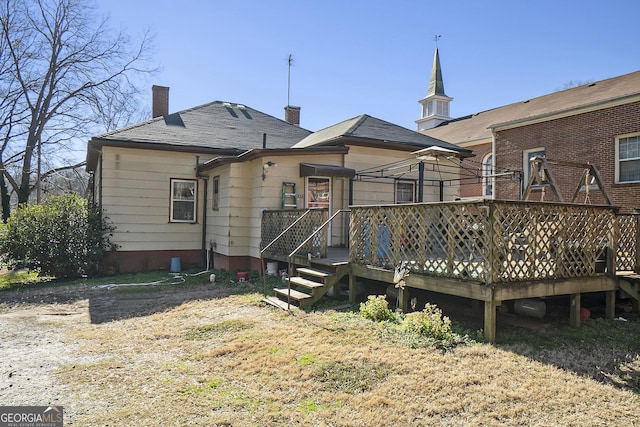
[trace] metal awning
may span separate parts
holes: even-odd
[[[315,176],[338,177],[351,178],[355,178],[356,171],[353,169],[335,165],[314,164],[308,163],[300,163],[300,177]]]

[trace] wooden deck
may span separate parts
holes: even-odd
[[[315,246],[291,258],[296,265],[333,266],[346,266],[349,277],[349,295],[352,302],[356,300],[356,279],[363,278],[394,284],[394,269],[403,264],[409,272],[404,289],[399,292],[400,309],[408,311],[411,289],[420,289],[482,301],[484,305],[484,331],[489,342],[496,339],[496,310],[504,301],[565,295],[570,295],[570,324],[580,326],[581,294],[602,291],[606,296],[606,316],[614,317],[616,291],[620,289],[616,269],[622,259],[626,268],[636,265],[637,217],[631,218],[636,227],[633,233],[618,233],[617,217],[614,208],[552,203],[501,201],[488,200],[474,202],[352,207],[350,215],[349,249],[326,247],[326,236],[315,240]],[[288,262],[288,256],[271,251],[264,256]],[[637,285],[628,285],[625,290],[633,297],[640,295]],[[318,223],[307,225],[318,236]],[[297,230],[297,235],[305,235],[304,231]],[[618,241],[619,235],[625,236],[623,241]]]

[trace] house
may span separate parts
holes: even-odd
[[[575,190],[580,189],[575,202],[605,204],[606,200],[592,181],[592,174],[586,177],[588,181],[584,186],[585,172],[592,164],[599,171],[606,193],[613,205],[621,207],[621,212],[631,212],[640,207],[640,71],[576,87],[458,118],[448,118],[449,104],[453,99],[445,95],[439,57],[437,49],[428,94],[420,103],[422,107],[421,118],[416,121],[420,132],[474,151],[475,157],[462,161],[463,172],[460,191],[461,197],[489,196],[499,199],[520,199],[531,176],[531,159],[544,156],[548,163],[548,170],[555,181],[560,195],[564,201],[572,201]],[[529,199],[553,201],[558,199],[546,185],[539,185]]]
[[[470,151],[367,115],[361,115],[314,133],[299,127],[299,108],[288,106],[285,110],[288,121],[278,119],[242,104],[217,101],[175,113],[168,114],[168,87],[153,86],[153,109],[155,119],[90,138],[87,152],[87,170],[92,174],[93,196],[115,229],[113,239],[119,248],[108,255],[106,262],[111,272],[129,272],[168,268],[172,258],[180,257],[183,266],[206,265],[230,270],[260,270],[261,219],[264,210],[285,209],[327,208],[331,212],[356,204],[405,203],[419,201],[451,199],[459,196],[457,182],[460,158],[471,155]],[[332,245],[346,245],[347,224],[336,224],[331,231]]]

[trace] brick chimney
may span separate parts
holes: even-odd
[[[153,85],[152,88],[152,118],[168,115],[169,111],[169,87]]]
[[[284,107],[285,109],[285,121],[291,124],[298,126],[300,125],[300,113],[301,107],[287,105],[289,106]]]

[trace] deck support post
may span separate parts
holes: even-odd
[[[485,338],[488,342],[493,343],[496,337],[497,306],[501,303],[492,300],[490,301],[484,301],[484,332]]]
[[[409,311],[409,291],[407,287],[399,287],[398,290],[398,301],[399,307],[402,311],[404,313],[408,313]]]
[[[610,291],[606,291],[606,300],[605,315],[607,319],[613,319],[615,316],[615,311],[616,291],[614,290]]]
[[[579,327],[581,323],[580,313],[581,309],[581,293],[575,294],[570,294],[570,325],[573,327]]]
[[[353,273],[349,273],[349,302],[352,304],[356,302],[356,277]]]

